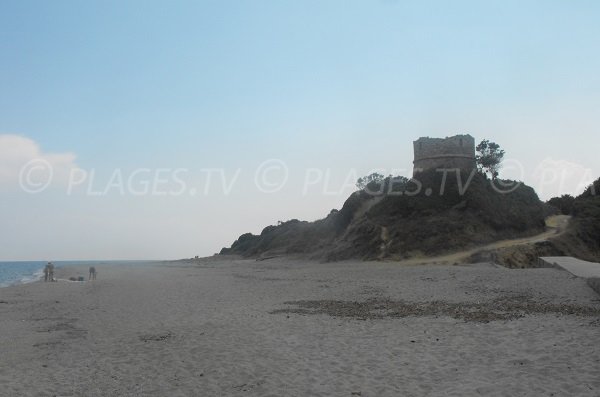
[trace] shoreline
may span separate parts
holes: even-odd
[[[84,276],[86,282],[88,277],[87,269],[92,265],[102,268],[106,266],[149,265],[153,263],[159,263],[168,262],[170,261],[158,260],[92,260],[88,261],[53,261],[56,267],[56,273],[59,274],[59,269],[70,268],[81,268],[78,274]],[[39,267],[34,270],[21,275],[19,275],[20,279],[7,281],[0,283],[0,289],[10,287],[39,282],[43,282],[44,275],[43,271],[46,261],[0,261],[0,267],[4,264],[16,265],[18,266],[21,264],[39,263]],[[60,280],[63,281],[71,281],[69,280]],[[85,268],[85,272],[81,270]]]

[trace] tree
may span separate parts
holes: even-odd
[[[379,183],[383,181],[384,180],[384,176],[378,173],[373,173],[369,175],[364,177],[359,178],[356,183],[356,187],[360,190],[364,190],[369,184],[375,182],[375,183]]]
[[[505,152],[497,143],[485,139],[476,146],[476,162],[478,170],[483,173],[488,173],[493,179],[497,178]]]
[[[553,206],[560,210],[562,214],[567,215],[572,215],[575,199],[572,195],[564,194],[563,196],[551,198],[548,202],[548,204]]]

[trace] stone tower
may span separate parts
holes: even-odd
[[[475,143],[474,138],[470,135],[466,134],[443,138],[436,138],[422,137],[414,142],[414,163],[413,176],[425,170],[445,169],[458,168],[462,170],[471,171],[476,167],[475,158]]]

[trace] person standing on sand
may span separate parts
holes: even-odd
[[[91,266],[89,269],[89,280],[95,280],[96,278],[96,274],[97,274],[96,270],[94,266]]]
[[[49,278],[49,262],[44,268],[43,273],[44,271],[44,281],[47,282]]]
[[[50,261],[47,266],[48,267],[48,271],[49,281],[55,281],[54,276],[54,266]]]

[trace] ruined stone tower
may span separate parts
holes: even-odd
[[[439,169],[460,168],[458,169],[469,171],[475,168],[475,143],[474,138],[470,135],[466,134],[443,138],[436,138],[422,137],[414,142],[414,163],[413,176],[423,171]]]

